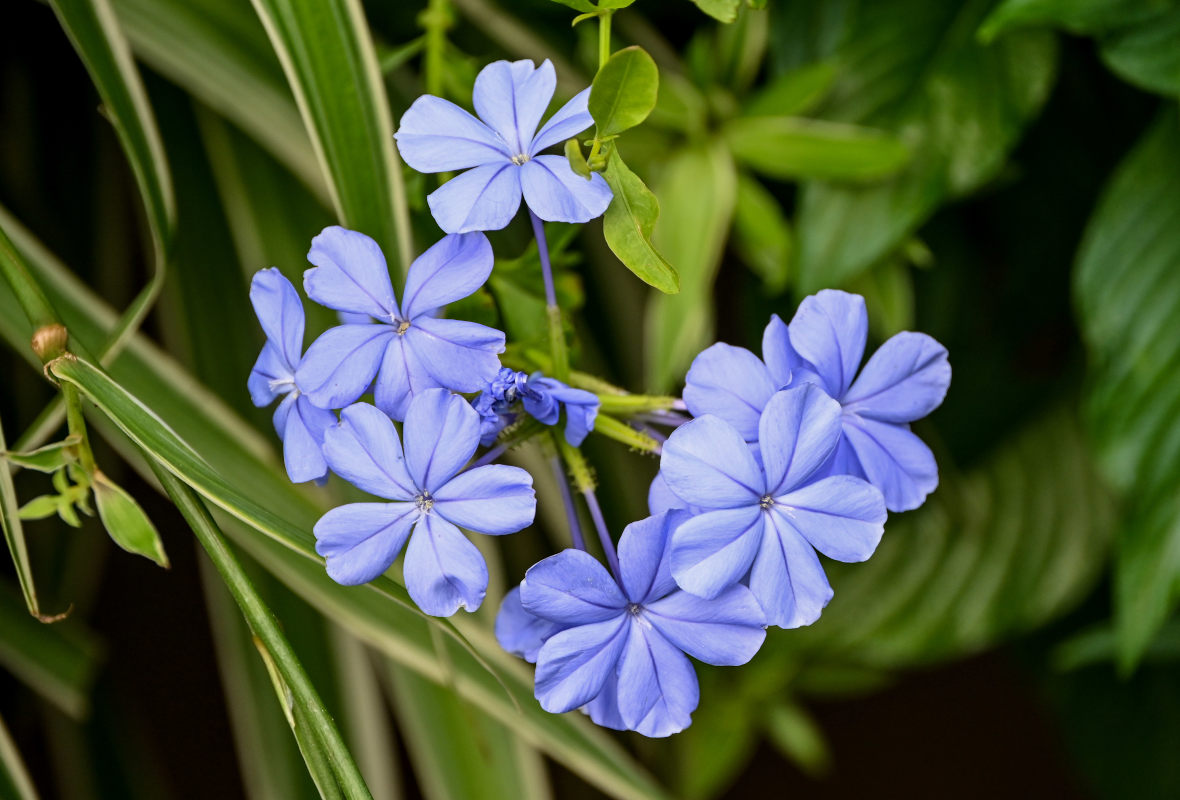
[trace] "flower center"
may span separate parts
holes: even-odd
[[[413,499],[417,509],[423,513],[428,513],[434,505],[434,500],[428,491],[423,491]]]
[[[515,165],[520,166],[530,160],[530,156],[525,153],[519,153],[519,154],[512,156],[510,160]]]
[[[767,510],[771,508],[775,503],[774,498],[769,495],[765,495],[760,499],[759,504],[762,509]]]
[[[294,390],[297,391],[295,384],[295,380],[292,375],[287,377],[277,378],[269,381],[268,385],[271,391],[276,394],[283,394]]]
[[[403,336],[411,326],[410,320],[397,320],[398,324],[396,330],[397,335]]]
[[[642,607],[636,603],[630,603],[627,607],[627,612],[633,616],[638,617],[642,611]]]

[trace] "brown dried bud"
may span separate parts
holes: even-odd
[[[34,352],[43,363],[47,363],[65,352],[68,339],[68,332],[65,326],[57,323],[53,323],[41,327],[34,332],[31,342],[31,346]]]

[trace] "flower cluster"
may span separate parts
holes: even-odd
[[[541,220],[584,222],[604,212],[612,196],[601,176],[579,177],[563,158],[540,153],[591,125],[584,91],[537,129],[555,89],[553,67],[523,61],[491,63],[475,80],[474,103],[479,119],[440,97],[422,96],[405,113],[396,137],[403,159],[421,172],[466,170],[429,196],[430,210],[446,235],[411,264],[399,303],[380,247],[364,234],[330,226],[313,239],[303,284],[309,298],[343,316],[303,353],[304,314],[297,290],[273,267],[255,275],[250,296],[268,340],[248,381],[251,398],[262,407],[282,395],[274,420],[292,481],[324,480],[329,470],[379,500],[332,508],[315,525],[316,548],[333,580],[349,586],[377,579],[405,549],[403,576],[410,597],[428,614],[445,616],[481,606],[489,585],[485,561],[463,531],[502,536],[531,526],[537,509],[532,476],[521,468],[490,463],[508,446],[539,434],[572,470],[583,441],[595,427],[622,440],[648,442],[661,461],[647,497],[651,515],[628,525],[614,545],[588,476],[574,483],[594,524],[607,567],[588,552],[562,461],[553,456],[574,546],[535,563],[503,600],[495,626],[502,647],[536,664],[536,698],[551,713],[582,709],[599,725],[663,737],[689,726],[700,694],[691,658],[713,665],[741,665],[755,656],[771,627],[792,628],[815,623],[834,594],[818,555],[850,563],[870,558],[883,534],[887,513],[915,509],[938,484],[934,456],[909,426],[941,404],[951,377],[945,348],[923,333],[901,333],[885,342],[861,368],[869,328],[863,297],[829,290],[803,300],[789,326],[775,315],[765,330],[761,356],[720,342],[698,354],[686,376],[683,399],[601,396],[558,379],[501,365],[507,337],[493,328],[444,316],[444,307],[477,291],[491,275],[495,257],[483,231],[507,226],[524,198],[532,217],[546,288],[553,286]],[[563,333],[553,291],[546,292],[550,319]]]

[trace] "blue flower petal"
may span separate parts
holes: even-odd
[[[529,568],[520,586],[522,602],[526,610],[535,615],[556,622],[571,625],[578,625],[611,619],[624,611],[627,601],[615,580],[601,563],[584,551],[568,549],[545,559]]]
[[[328,464],[334,472],[359,489],[383,498],[405,501],[412,500],[419,492],[406,467],[401,444],[395,426],[383,413],[369,404],[359,403],[343,409],[339,425],[330,427],[325,431],[323,449]]]
[[[453,525],[435,514],[427,513],[421,517],[410,539],[404,562],[404,579],[408,593],[421,610],[430,615],[443,617],[453,615],[460,607],[472,612],[479,608],[486,593],[488,578],[486,564],[478,549]]]
[[[627,726],[620,713],[618,702],[618,672],[617,668],[609,670],[606,678],[600,691],[583,709],[595,724],[615,730],[627,730]]]
[[[296,384],[319,407],[338,409],[354,402],[369,389],[377,372],[385,351],[395,334],[389,325],[360,324],[339,326],[329,329],[313,342],[296,372]]]
[[[499,61],[486,65],[476,77],[473,94],[473,104],[481,119],[498,134],[507,145],[511,155],[525,154],[542,116],[550,103],[556,85],[555,70],[547,59],[536,69],[530,59],[515,62]]]
[[[698,660],[717,666],[734,666],[747,663],[757,653],[765,638],[765,614],[748,587],[736,584],[711,600],[702,599],[684,591],[678,591],[644,606],[644,618],[675,646]]]
[[[543,708],[552,713],[563,713],[581,707],[596,697],[615,668],[628,637],[628,625],[624,613],[620,612],[615,616],[601,621],[570,628],[555,634],[547,640],[538,653],[535,686],[535,695]],[[522,598],[528,610],[527,592],[522,585]]]
[[[842,435],[841,420],[841,406],[815,384],[804,385],[777,393],[768,403],[759,423],[759,442],[761,459],[765,470],[768,493],[775,495],[804,483],[823,466],[833,453]]]
[[[414,260],[409,270],[403,297],[402,309],[405,318],[411,320],[470,295],[485,283],[492,271],[494,260],[491,245],[483,233],[446,235]]]
[[[713,598],[742,579],[750,569],[764,535],[765,517],[758,504],[738,508],[713,511],[695,516],[681,523],[672,535],[670,554],[671,572],[680,588],[702,597]]]
[[[377,243],[369,236],[337,226],[329,226],[314,238],[307,258],[315,267],[304,272],[304,288],[310,298],[322,305],[335,310],[368,315],[372,318],[389,322],[399,314],[385,259]]]
[[[873,553],[882,536],[887,513],[881,492],[864,480],[846,475],[829,477],[795,490],[779,498],[771,510],[772,515],[781,516],[775,523],[780,529],[784,524],[794,527],[815,549],[832,559],[844,562],[860,562],[868,559]]]
[[[691,508],[688,504],[671,491],[662,474],[658,472],[650,485],[648,493],[648,506],[650,514],[656,515],[669,510]]]
[[[459,526],[482,534],[503,535],[520,531],[533,523],[536,509],[536,500],[532,477],[527,471],[517,467],[504,465],[485,465],[462,472],[433,492],[435,512]]]
[[[277,349],[290,370],[299,363],[302,352],[305,322],[304,310],[295,287],[285,278],[277,268],[272,267],[258,271],[251,281],[250,299],[260,323],[268,339]]]
[[[609,186],[599,173],[593,173],[588,180],[574,173],[565,156],[541,155],[528,160],[520,169],[520,182],[524,198],[530,209],[542,220],[555,222],[584,223],[603,214],[610,203],[613,195]]]
[[[867,313],[863,297],[837,290],[824,290],[803,300],[789,326],[790,343],[798,354],[812,364],[822,381],[826,392],[840,401],[851,384],[864,353],[868,324]]]
[[[438,388],[437,382],[429,375],[412,348],[408,347],[404,336],[394,336],[390,340],[382,359],[374,388],[374,401],[377,407],[394,419],[400,421],[404,420],[409,404],[414,397],[427,389]]]
[[[285,469],[293,484],[325,478],[328,470],[322,446],[326,430],[336,427],[336,417],[331,411],[315,407],[305,396],[298,396],[286,418],[282,437]]]
[[[733,427],[716,416],[706,415],[686,423],[673,432],[662,448],[660,471],[671,490],[687,503],[709,508],[732,508],[758,502],[765,490],[765,479],[747,444]]]
[[[889,423],[908,423],[926,416],[941,404],[949,387],[951,372],[946,349],[934,339],[922,333],[902,332],[887,340],[871,357],[842,401],[850,413]]]
[[[762,342],[762,354],[767,368],[778,389],[818,380],[813,367],[797,353],[791,344],[788,326],[777,314],[772,314],[770,321],[764,330]]]
[[[906,511],[919,507],[938,484],[938,468],[932,452],[906,425],[893,424],[860,418],[846,418],[844,434],[853,449],[868,480],[883,493],[886,506],[890,511]]]
[[[519,208],[521,197],[520,168],[512,163],[501,164],[495,163],[477,167],[452,178],[428,196],[427,201],[436,222],[445,233],[461,233],[502,229],[511,221]]]
[[[406,348],[412,348],[422,367],[438,386],[460,392],[480,391],[500,370],[499,354],[505,351],[505,333],[477,323],[454,319],[418,317],[407,331],[405,337]]]
[[[449,481],[468,461],[478,447],[479,433],[479,416],[463,398],[441,389],[430,389],[416,396],[409,405],[403,427],[404,447],[407,468],[417,487],[433,493]]]
[[[379,577],[390,567],[403,546],[419,513],[413,503],[354,503],[333,509],[325,514],[315,525],[313,531],[316,538],[316,552],[326,559],[327,572],[332,579],[343,585],[359,585]]]
[[[717,342],[696,356],[686,376],[683,398],[690,412],[696,417],[712,414],[731,424],[747,442],[758,439],[758,422],[761,412],[777,388],[765,364],[747,349]]]
[[[400,156],[409,166],[419,172],[430,173],[464,169],[498,161],[509,160],[513,154],[493,130],[463,109],[447,100],[430,95],[423,95],[414,101],[402,117],[398,131],[394,136]]]
[[[628,728],[650,737],[665,737],[684,730],[691,724],[691,714],[699,703],[699,685],[693,667],[685,655],[656,631],[635,622],[632,626],[618,668],[618,703],[621,716]]]
[[[248,379],[247,387],[254,405],[258,407],[266,407],[278,396],[294,388],[294,374],[275,345],[268,340],[263,347]],[[276,391],[276,384],[285,381],[291,381],[290,385]]]
[[[539,650],[550,636],[563,629],[562,625],[538,617],[525,610],[521,604],[519,587],[514,587],[504,597],[495,621],[495,635],[503,650],[518,656],[531,663],[535,663]]]
[[[677,588],[672,576],[668,552],[673,532],[689,515],[685,511],[677,510],[652,516],[629,524],[620,536],[618,550],[622,583],[630,602],[641,604],[649,600],[662,597]]]
[[[589,87],[576,95],[552,116],[535,136],[528,149],[528,156],[533,157],[544,150],[575,136],[593,124],[593,119],[588,110]]]
[[[813,624],[834,595],[814,549],[793,527],[780,523],[784,518],[777,514],[771,514],[757,555],[751,569],[748,585],[766,615],[767,624],[783,628],[795,628]]]

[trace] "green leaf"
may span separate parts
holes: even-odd
[[[133,61],[130,49],[119,28],[117,20],[108,0],[49,0],[66,32],[85,63],[102,99],[104,112],[113,125],[134,172],[156,243],[158,261],[166,260],[174,233],[176,212],[171,179],[164,151],[146,95]]]
[[[680,295],[655,295],[648,300],[646,330],[646,389],[652,393],[663,393],[680,383],[692,358],[713,340],[713,282],[720,264],[736,201],[737,173],[728,150],[719,140],[674,153],[663,171],[658,189],[662,201],[661,224],[654,234],[654,242],[670,263],[676,265],[680,278]]]
[[[214,503],[230,505],[229,513],[246,521],[234,524],[229,514],[220,520],[227,534],[243,549],[315,607],[393,659],[431,679],[440,680],[441,670],[430,627],[444,623],[427,619],[412,606],[403,588],[384,578],[361,588],[343,588],[330,581],[314,551],[310,530],[320,515],[334,504],[332,497],[289,484],[273,445],[145,338],[138,335],[111,368],[119,385],[89,367],[85,371],[119,412],[111,418],[121,426],[133,426],[137,436],[171,456],[182,460],[186,468],[185,481],[196,488],[215,489]],[[612,796],[623,798],[652,798],[664,796],[643,769],[605,734],[578,714],[555,716],[541,710],[532,695],[532,676],[517,660],[503,653],[489,631],[463,620],[451,620],[483,658],[447,643],[456,692],[514,730],[516,734]],[[0,225],[31,265],[74,337],[82,342],[101,340],[115,315],[0,208]],[[0,284],[0,337],[23,349],[31,332],[6,284]],[[118,434],[114,426],[96,414],[90,423],[118,447],[121,454],[151,479],[140,449]],[[200,446],[198,457],[184,441]],[[487,658],[493,662],[495,674],[487,672]],[[237,487],[248,487],[248,501]],[[34,367],[31,353],[21,349]]]
[[[743,171],[738,176],[733,232],[735,246],[745,262],[760,276],[769,293],[780,293],[787,286],[793,247],[793,237],[791,227],[776,199],[758,180]]]
[[[908,162],[910,154],[905,144],[891,135],[875,129],[789,117],[760,116],[734,119],[725,126],[724,135],[736,159],[746,166],[767,176],[782,179],[825,179],[856,182],[877,180],[894,174]]]
[[[828,93],[837,75],[837,69],[833,63],[821,61],[796,68],[771,80],[744,104],[741,112],[746,116],[796,116],[812,110]]]
[[[842,73],[823,108],[824,118],[896,132],[914,155],[909,167],[892,180],[866,188],[815,182],[803,186],[796,221],[799,241],[797,282],[800,292],[809,293],[826,286],[840,286],[902,244],[943,202],[970,194],[997,175],[1021,133],[1046,100],[1055,74],[1056,48],[1052,33],[1020,30],[985,47],[977,42],[974,34],[991,0],[931,5],[923,0],[885,0],[862,5],[837,59],[846,64],[873,64],[871,71],[851,70]]]
[[[600,68],[593,81],[588,102],[588,109],[597,126],[597,136],[603,138],[616,135],[642,123],[654,108],[658,96],[659,78],[658,68],[649,54],[639,46],[631,46],[618,51]]]
[[[58,514],[64,499],[58,495],[43,495],[34,498],[19,508],[19,519],[30,521],[44,519]]]
[[[170,565],[157,530],[140,506],[127,492],[114,483],[102,472],[95,472],[92,487],[99,516],[109,535],[121,548],[131,553],[144,556],[167,569]]]
[[[658,200],[638,176],[628,168],[616,147],[610,157],[604,176],[611,188],[614,196],[604,215],[603,231],[606,242],[617,258],[640,279],[664,293],[673,294],[680,290],[680,281],[676,270],[657,250],[651,240],[660,212]]]
[[[25,540],[22,522],[23,512],[18,499],[10,470],[4,460],[12,460],[6,450],[7,446],[2,425],[0,425],[0,453],[4,453],[4,458],[0,460],[0,524],[18,579],[29,613],[35,616],[40,616],[40,612],[34,580]]]
[[[1180,95],[1180,37],[1180,7],[1174,5],[1158,14],[1147,17],[1141,21],[1113,30],[1100,38],[1100,54],[1109,68],[1125,80],[1143,89],[1175,97]]]
[[[569,163],[572,170],[578,175],[588,180],[591,178],[591,171],[585,157],[582,152],[580,144],[576,138],[571,138],[565,142],[564,149],[564,153]]]
[[[137,57],[251,135],[297,176],[323,203],[330,203],[327,185],[279,62],[258,19],[246,4],[235,0],[114,0],[118,14]]]
[[[733,23],[736,19],[741,0],[692,0],[703,12],[723,23]]]
[[[546,798],[544,767],[534,750],[522,750],[512,731],[469,706],[447,689],[406,670],[394,670],[391,674],[393,704],[420,787],[427,800],[499,800],[503,798]]]
[[[0,796],[14,800],[37,800],[38,796],[21,757],[2,718],[0,718]]]
[[[1004,0],[985,19],[979,29],[979,38],[988,43],[1001,33],[1022,27],[1045,26],[1061,27],[1075,34],[1089,34],[1139,21],[1172,5],[1171,0]]]
[[[1175,487],[1180,481],[1180,430],[1175,423],[1180,396],[1180,338],[1174,334],[1180,314],[1180,150],[1180,117],[1173,107],[1161,115],[1115,172],[1088,224],[1075,267],[1074,284],[1081,327],[1089,355],[1087,420],[1104,475],[1127,496],[1130,512],[1119,533],[1115,577],[1116,618],[1119,628],[1121,664],[1126,667],[1135,663],[1180,596],[1180,505],[1176,503]]]
[[[343,225],[373,237],[404,275],[413,256],[401,171],[394,153],[390,112],[370,34],[358,0],[254,0],[254,5],[279,56],[328,183],[333,204]]]
[[[781,703],[773,706],[766,712],[765,725],[769,739],[783,755],[811,777],[818,778],[828,773],[831,767],[832,757],[822,732],[813,718],[800,705],[793,703]]]
[[[66,465],[75,461],[75,457],[72,452],[78,441],[76,437],[71,436],[64,440],[50,444],[29,452],[17,452],[0,450],[0,458],[20,467],[44,473],[54,473]],[[4,443],[0,437],[0,448]]]

